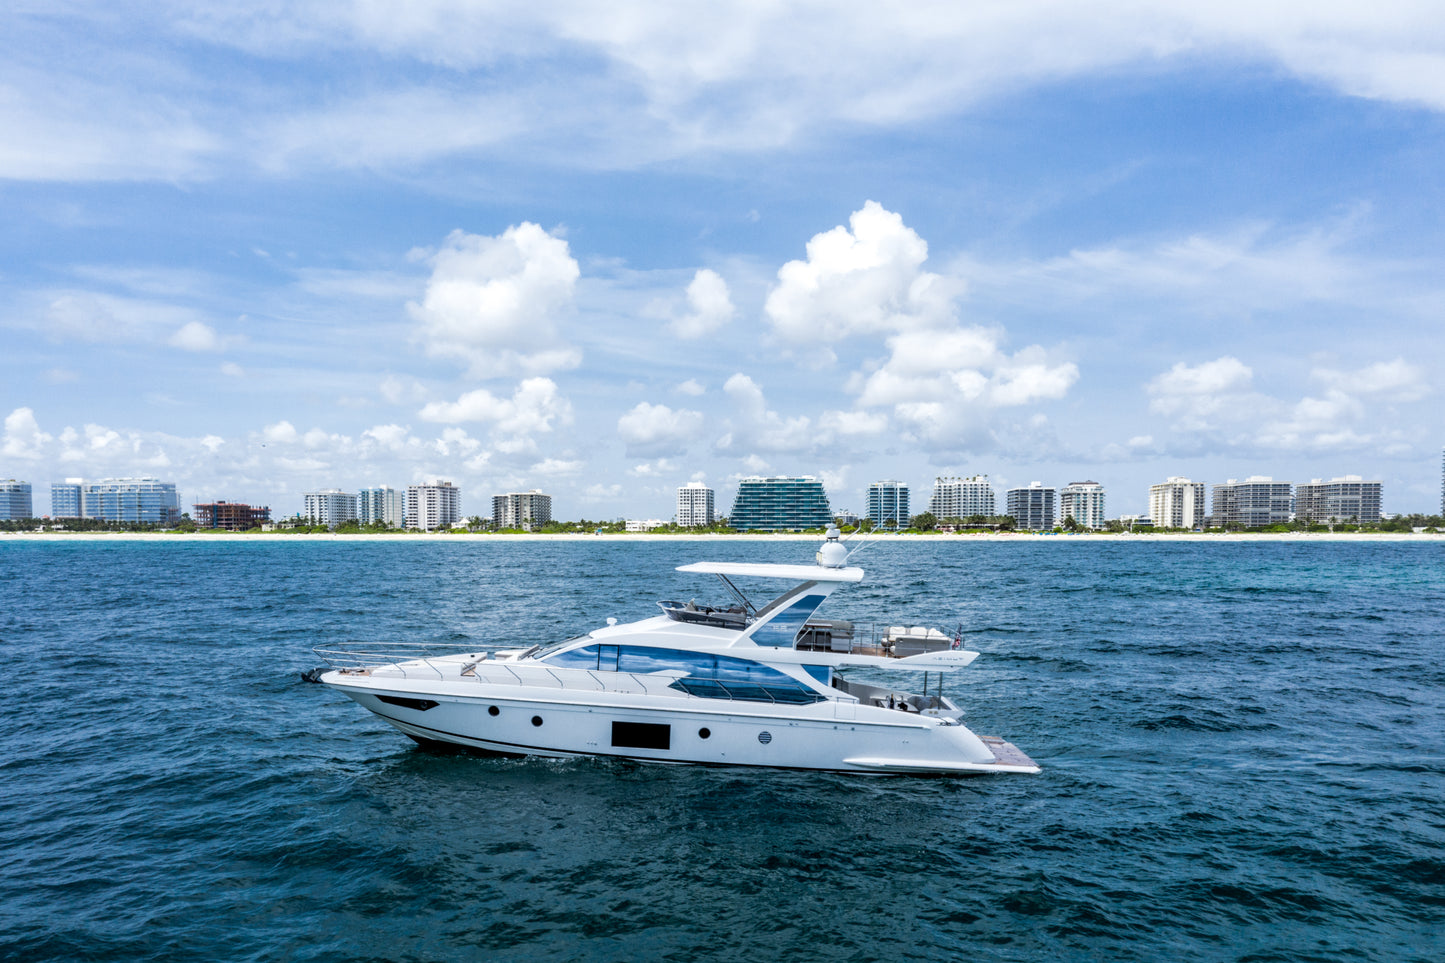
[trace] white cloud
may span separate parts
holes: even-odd
[[[1353,394],[1381,396],[1390,400],[1409,401],[1419,400],[1428,395],[1430,390],[1423,367],[1406,362],[1402,357],[1390,361],[1373,363],[1352,373],[1322,368],[1314,369],[1311,376],[1332,388]]]
[[[586,466],[584,461],[578,460],[571,460],[551,458],[547,458],[533,465],[529,468],[532,473],[548,476],[566,476],[579,474]]]
[[[672,409],[665,405],[641,402],[618,419],[618,433],[626,443],[629,456],[681,453],[702,428],[704,418],[701,412],[685,409]]]
[[[706,389],[701,383],[694,379],[689,379],[676,386],[674,390],[679,394],[694,397],[700,397],[706,393]]]
[[[574,291],[580,271],[566,241],[527,221],[493,237],[454,231],[429,259],[432,271],[422,303],[408,302],[408,311],[417,324],[416,335],[428,355],[463,361],[476,375],[533,374],[577,366],[581,360],[581,352],[557,339],[557,320],[571,311]]]
[[[699,269],[686,290],[689,312],[674,319],[670,325],[671,330],[680,337],[688,339],[700,338],[713,333],[731,321],[735,313],[727,283],[720,275],[709,269]]]
[[[554,424],[569,423],[572,416],[571,404],[558,393],[556,384],[546,377],[536,377],[523,380],[510,398],[497,397],[484,388],[465,393],[454,402],[431,402],[420,411],[420,417],[427,421],[454,424],[473,422],[490,424],[497,435],[505,436],[512,441],[498,443],[497,448],[503,452],[531,450],[530,435],[553,431]]]
[[[169,345],[185,350],[200,352],[215,351],[221,349],[221,341],[213,328],[199,321],[191,321],[177,329],[168,340]]]
[[[1321,396],[1305,396],[1293,402],[1254,390],[1252,369],[1231,355],[1196,365],[1180,362],[1145,385],[1151,397],[1150,410],[1171,418],[1172,444],[1186,448],[1205,440],[1210,450],[1252,454],[1288,451],[1348,451],[1368,447],[1391,448],[1399,442],[1398,430],[1382,424],[1369,405],[1374,402],[1423,398],[1422,373],[1402,361],[1375,363],[1354,371],[1315,370],[1314,376],[1328,386]]]
[[[240,378],[245,376],[245,371],[241,366],[233,362],[226,362],[221,365],[220,369],[223,375],[230,377]]]
[[[823,413],[818,420],[819,428],[825,431],[847,436],[861,436],[881,434],[887,430],[889,422],[886,416],[875,412],[844,411],[830,410]]]
[[[0,452],[9,457],[30,460],[40,458],[54,437],[42,431],[32,409],[28,407],[18,407],[6,416],[4,423],[4,437]]]
[[[785,417],[768,407],[761,387],[745,374],[736,373],[724,383],[724,392],[734,404],[736,414],[727,420],[728,430],[715,447],[726,453],[786,452],[800,454],[811,451],[820,440],[812,429],[812,421],[806,416]]]
[[[894,213],[871,200],[850,216],[848,227],[840,226],[814,236],[806,245],[807,260],[786,262],[778,272],[778,283],[766,298],[765,317],[783,338],[797,343],[820,344],[858,334],[884,334],[912,328],[938,326],[951,320],[952,300],[963,290],[957,282],[920,270],[927,257],[927,244]]]
[[[654,461],[635,465],[627,471],[635,477],[665,477],[675,475],[679,470],[679,464],[666,458],[661,458]]]
[[[239,163],[263,169],[413,168],[446,156],[485,157],[521,150],[547,164],[638,166],[698,153],[771,150],[845,129],[910,128],[1016,91],[1142,66],[1152,70],[1259,64],[1348,95],[1445,109],[1445,52],[1435,3],[1405,0],[1367,5],[1286,0],[1273,3],[1162,4],[1120,0],[1085,5],[1025,0],[1004,5],[923,4],[901,11],[872,4],[831,4],[824,18],[811,2],[675,5],[640,2],[477,5],[451,0],[379,0],[350,4],[289,4],[244,0],[223,5],[157,4],[127,9],[124,17],[11,18],[0,97],[0,178],[45,180],[202,178]],[[252,90],[246,97],[223,97],[207,72],[208,65],[235,55],[215,46],[243,50]]]
[[[784,264],[764,309],[778,335],[793,342],[832,341],[855,336],[882,337],[888,356],[866,364],[847,380],[861,410],[885,408],[911,433],[910,437],[936,445],[990,446],[990,411],[1062,398],[1079,378],[1077,366],[1033,345],[1010,355],[1001,346],[1006,334],[1000,329],[964,324],[959,320],[956,303],[966,289],[960,278],[926,271],[927,243],[897,215],[870,201],[852,215],[848,224],[814,236],[807,246],[808,259]],[[833,419],[819,422],[819,430],[866,428],[877,432],[880,412],[871,412],[871,421]],[[757,401],[746,403],[756,412]]]
[[[296,442],[301,437],[295,427],[288,421],[283,420],[274,424],[266,426],[262,429],[262,436],[268,443],[289,444]]]

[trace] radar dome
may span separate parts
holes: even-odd
[[[826,533],[826,540],[819,548],[815,556],[817,565],[828,568],[842,568],[846,563],[849,553],[839,540],[839,530],[834,526],[830,526]]]

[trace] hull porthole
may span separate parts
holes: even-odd
[[[704,740],[710,738],[711,733],[709,728],[704,727],[699,729],[698,734],[699,738],[704,739]]]
[[[543,721],[542,717],[538,716],[532,716],[531,722],[534,727],[539,727],[543,725]]]
[[[495,717],[499,715],[499,708],[496,706],[490,706],[488,709],[488,715]]]

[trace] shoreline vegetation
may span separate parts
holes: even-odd
[[[715,541],[791,541],[814,542],[823,537],[823,532],[670,532],[666,533],[592,532],[469,532],[461,530],[426,532],[395,530],[383,532],[282,532],[199,530],[191,532],[161,531],[0,531],[0,542],[29,541],[352,541],[423,540],[476,541],[655,541],[678,540]],[[961,533],[869,532],[857,536],[858,541],[903,542],[968,541],[1008,542],[1037,541],[1070,542],[1261,541],[1445,542],[1445,532],[1303,532],[1152,531],[1127,533],[1101,532],[1058,533],[1048,532],[973,532]]]

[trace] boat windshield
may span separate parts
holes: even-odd
[[[588,635],[582,635],[573,637],[557,642],[551,643],[542,647],[533,653],[531,657],[538,660],[544,659],[574,644],[591,637]]]

